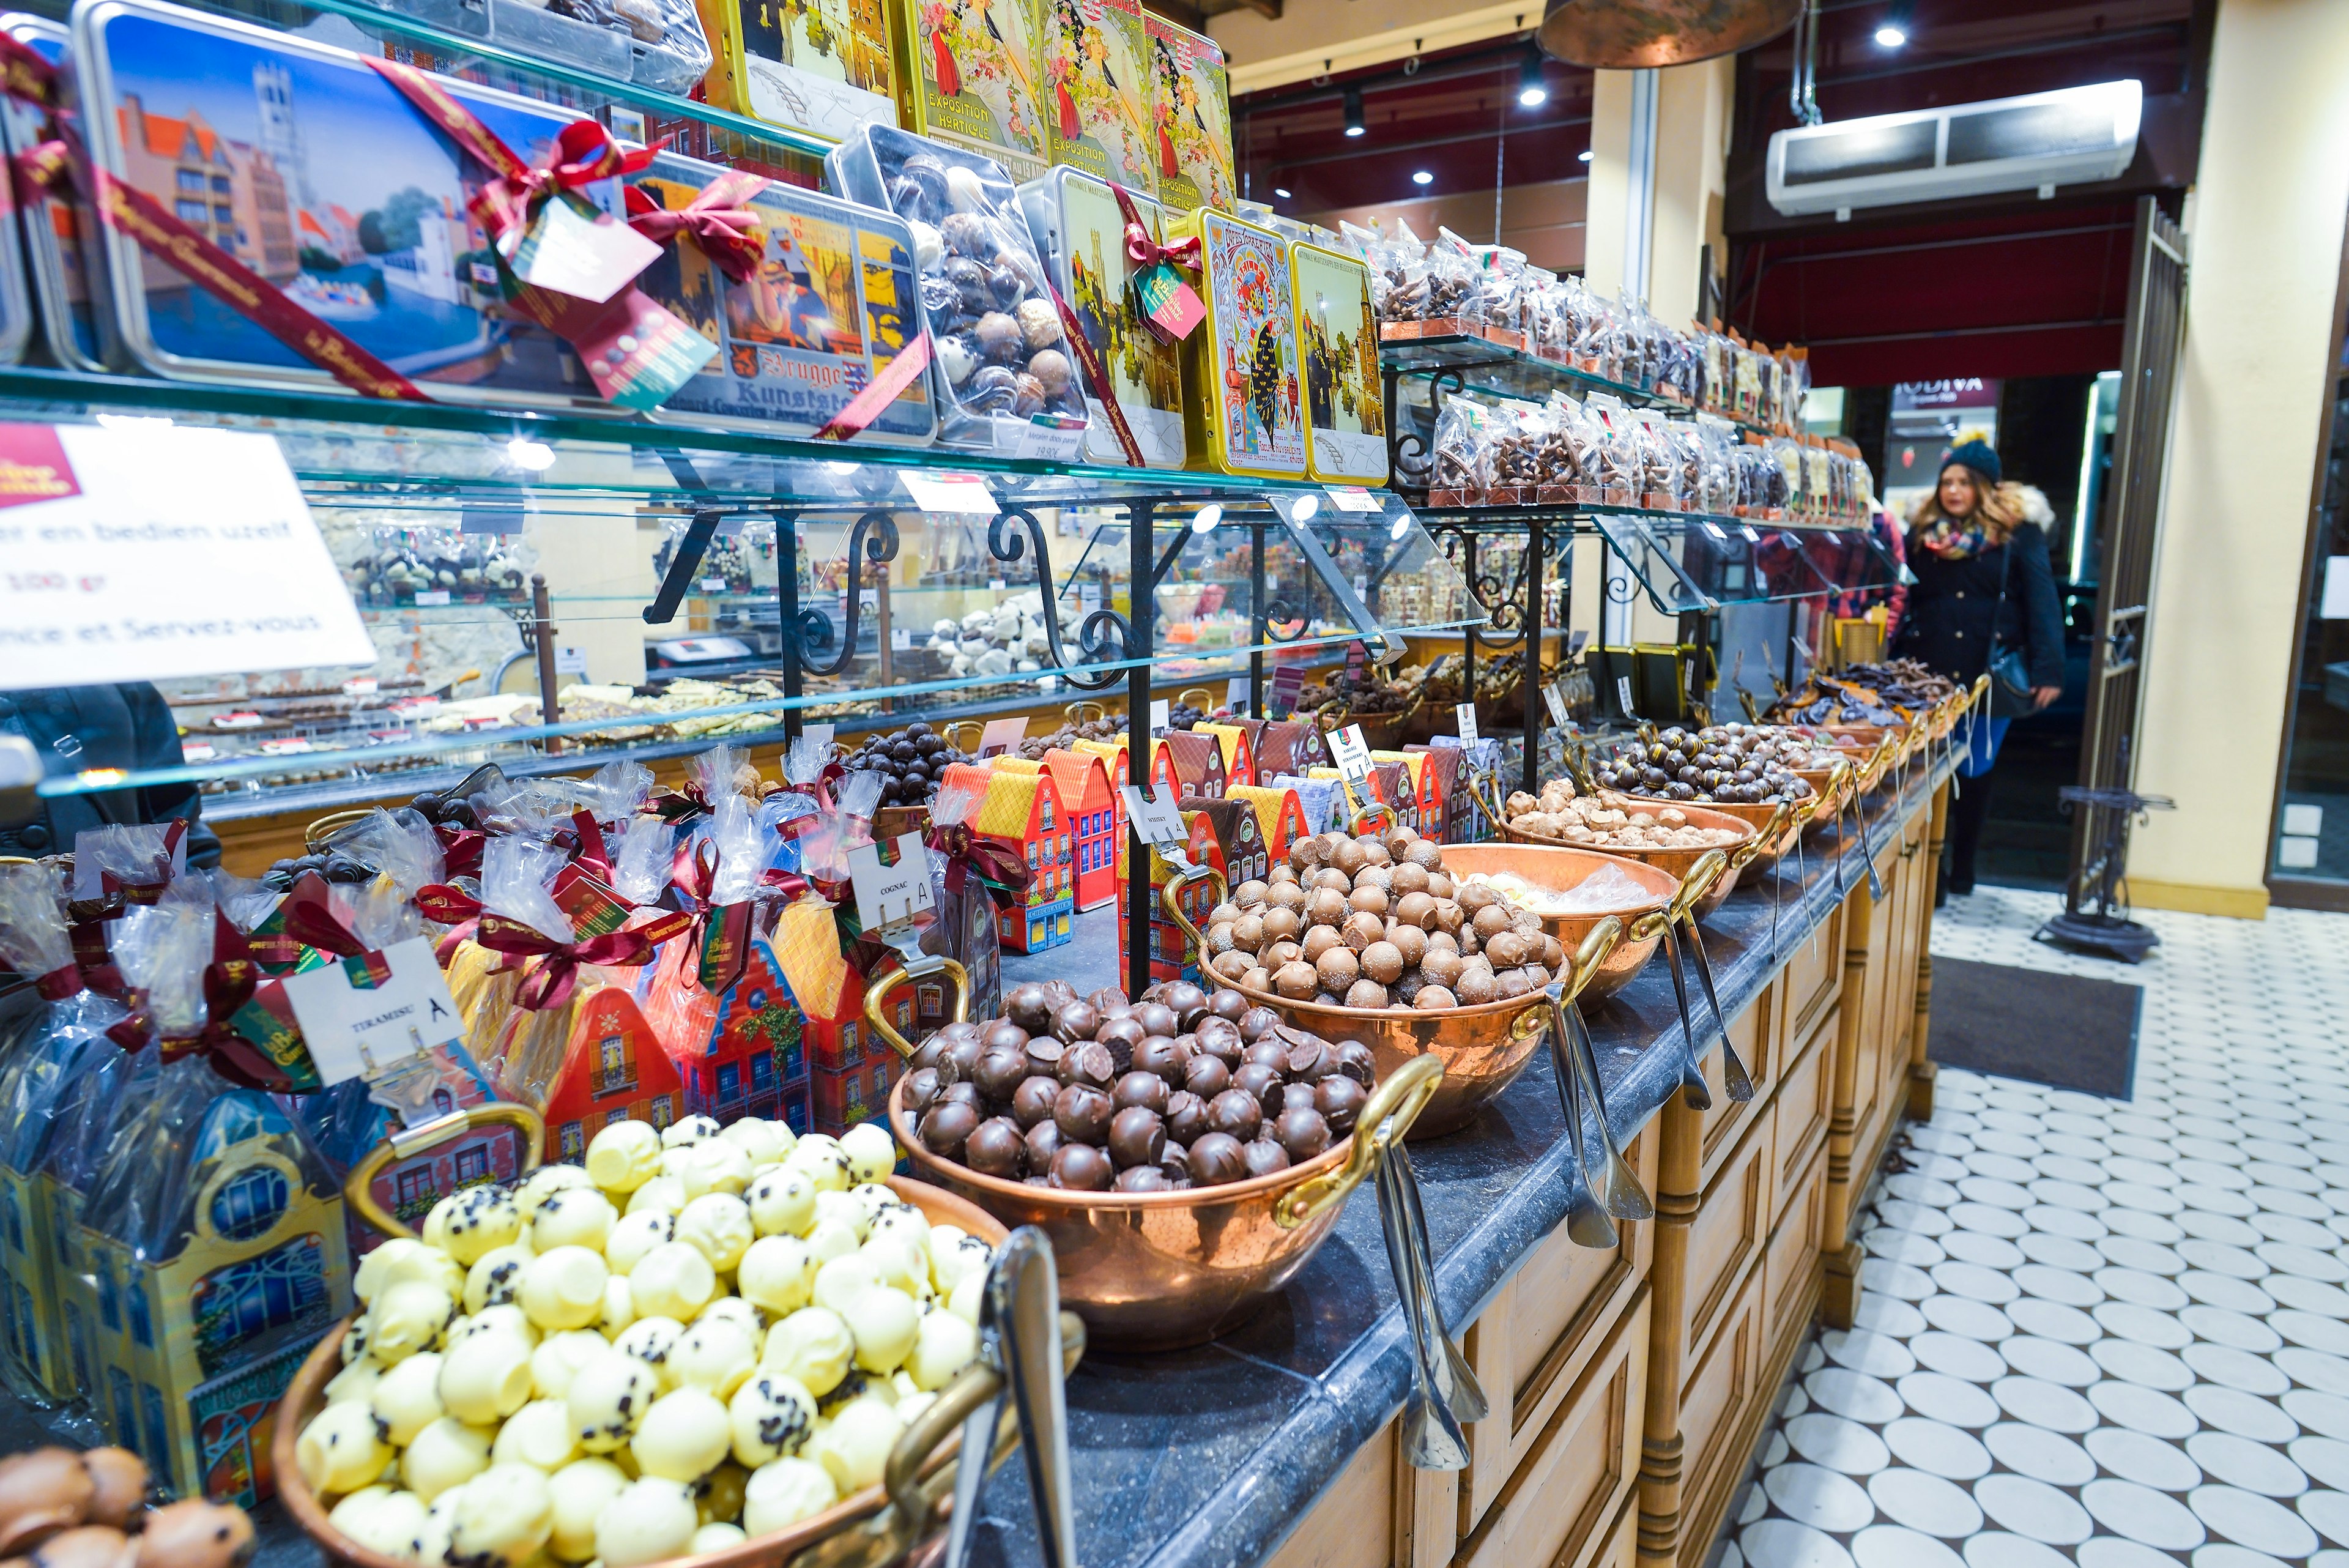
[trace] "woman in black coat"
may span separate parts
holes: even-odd
[[[2064,678],[2062,627],[2044,525],[2053,513],[2037,489],[2002,481],[2000,459],[1987,442],[1972,439],[1946,453],[1937,488],[1912,514],[1907,561],[1916,578],[1895,649],[1968,686],[1989,668],[1993,647],[2019,650],[2027,668],[2033,710],[2044,709],[2061,696]],[[1992,772],[2010,719],[1982,716],[1971,720],[1971,744],[1958,766],[1961,782],[1950,813],[1950,863],[1942,887],[1951,895],[1972,891],[1978,842],[1990,801]]]

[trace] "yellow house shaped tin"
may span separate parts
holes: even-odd
[[[1168,243],[1195,237],[1201,241],[1204,321],[1185,339],[1185,427],[1190,467],[1271,478],[1302,478],[1307,471],[1307,444],[1296,334],[1295,303],[1287,242],[1269,230],[1208,208],[1167,216]]]

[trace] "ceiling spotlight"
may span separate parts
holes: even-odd
[[[1274,193],[1277,199],[1290,199],[1292,193],[1286,188],[1275,187]]]
[[[1362,95],[1359,87],[1349,87],[1344,91],[1344,134],[1350,138],[1358,138],[1366,135]]]
[[[1431,171],[1421,170],[1413,172],[1411,177],[1413,184],[1423,187],[1432,184],[1434,176]]]
[[[1578,154],[1578,161],[1584,163],[1591,162],[1593,155],[1591,150],[1586,150]]]
[[[1903,47],[1908,41],[1908,33],[1896,22],[1889,21],[1876,28],[1873,39],[1878,47],[1889,50],[1896,50]]]
[[[1520,67],[1517,94],[1517,100],[1522,107],[1534,108],[1547,101],[1548,93],[1544,78],[1542,56],[1537,48],[1528,48]]]

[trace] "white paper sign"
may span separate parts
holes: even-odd
[[[1631,688],[1629,677],[1619,675],[1615,678],[1619,708],[1624,716],[1630,718],[1637,718],[1632,698]]]
[[[802,727],[802,733],[819,747],[829,747],[833,740],[835,726],[832,722],[807,723]]]
[[[907,833],[895,840],[898,857],[895,866],[883,866],[877,846],[869,844],[852,848],[848,860],[860,919],[864,929],[874,934],[892,926],[910,923],[936,909],[927,850],[919,833]]]
[[[1127,806],[1128,816],[1138,835],[1146,842],[1162,848],[1187,845],[1188,834],[1176,804],[1174,792],[1171,786],[1154,796],[1138,784],[1129,784],[1120,787]]]
[[[1371,770],[1371,761],[1366,741],[1359,724],[1350,724],[1330,734],[1330,739],[1335,765],[1347,780],[1358,785],[1368,777]]]
[[[899,477],[916,505],[926,513],[996,515],[1000,508],[982,479],[969,475],[931,475],[906,473]]]
[[[891,633],[891,646],[893,651],[910,651],[913,647],[911,628],[902,627],[893,627]]]
[[[1171,723],[1170,701],[1163,699],[1153,701],[1151,707],[1150,723],[1153,733],[1168,729]]]
[[[171,426],[102,427],[0,424],[0,689],[84,685],[308,666],[373,665],[378,654],[274,438],[258,433]]]
[[[1242,676],[1230,679],[1227,682],[1226,697],[1226,707],[1235,714],[1247,711],[1250,701],[1251,686],[1250,677]]]
[[[1475,704],[1472,701],[1455,704],[1456,724],[1459,739],[1464,745],[1475,745],[1479,739]]]
[[[1343,513],[1375,514],[1381,510],[1379,498],[1361,486],[1325,486],[1325,492],[1337,510]]]
[[[390,977],[373,986],[354,983],[354,976],[364,981],[368,969],[359,959],[345,960],[283,978],[282,985],[323,1082],[329,1086],[360,1076],[376,1077],[401,1063],[462,1036],[463,1024],[429,940],[419,936],[382,950]]]
[[[1542,688],[1546,703],[1554,723],[1563,725],[1568,722],[1568,707],[1558,682],[1553,682]]]
[[[413,597],[413,603],[419,607],[440,607],[449,606],[451,602],[450,591],[444,589],[417,591]]]
[[[1017,716],[988,721],[985,725],[978,755],[983,759],[1012,751],[1025,736],[1027,720]]]
[[[722,593],[726,587],[726,579],[722,576],[706,576],[698,580],[698,589],[701,593],[708,594]]]
[[[2349,556],[2327,556],[2318,614],[2319,618],[2330,620],[2349,619]]]
[[[556,674],[584,677],[587,674],[587,657],[585,649],[574,647],[558,647],[555,658]]]

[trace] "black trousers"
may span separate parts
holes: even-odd
[[[1996,766],[1990,771],[1974,777],[1954,780],[1957,792],[1951,805],[1942,887],[1951,894],[1970,893],[1974,886],[1976,856],[1982,827],[1988,814]]]

